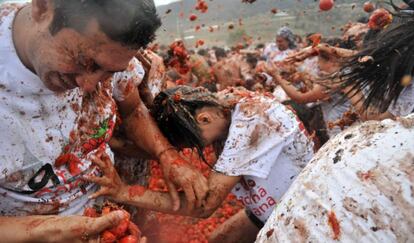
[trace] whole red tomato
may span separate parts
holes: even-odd
[[[328,11],[332,9],[334,5],[334,1],[332,0],[320,0],[319,5],[320,10],[324,11]]]
[[[375,10],[375,7],[373,3],[369,1],[367,2],[365,2],[363,6],[363,8],[365,12],[369,13]]]
[[[194,21],[198,18],[197,15],[193,14],[191,14],[189,18],[190,21]]]

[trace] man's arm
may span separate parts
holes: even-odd
[[[171,166],[177,161],[184,160],[169,142],[163,135],[146,107],[141,100],[137,89],[135,89],[126,97],[125,101],[119,102],[119,107],[121,114],[124,119],[124,124],[128,139],[134,142],[136,146],[147,152],[151,156],[159,160],[162,168],[165,179],[176,209],[179,209],[179,197],[177,193],[175,185],[182,187],[189,203],[188,206],[191,207],[196,204],[200,204],[204,199],[207,192],[207,180],[203,177],[201,173],[187,163],[180,163],[176,166]]]
[[[124,218],[124,213],[121,211],[115,211],[101,217],[95,218],[79,216],[69,216],[65,217],[59,216],[38,216],[16,217],[0,217],[0,222],[1,242],[15,243],[28,242],[83,242],[88,242],[94,240],[98,242],[100,233],[119,224]]]
[[[307,103],[314,102],[322,100],[329,98],[329,96],[321,85],[315,84],[313,85],[313,89],[307,92],[303,93],[299,91],[292,85],[286,80],[282,78],[279,74],[275,73],[274,71],[268,70],[269,72],[277,83],[281,86],[288,96],[294,101],[301,104],[305,104]]]

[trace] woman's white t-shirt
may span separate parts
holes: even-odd
[[[223,151],[215,166],[215,170],[230,176],[242,176],[241,180],[232,191],[256,217],[265,222],[273,209],[295,178],[313,156],[313,142],[307,137],[305,128],[292,111],[272,98],[260,96],[249,98],[244,98],[237,104],[232,115],[232,120],[228,137],[225,143]]]

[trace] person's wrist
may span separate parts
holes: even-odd
[[[123,203],[128,201],[129,197],[129,193],[131,186],[126,184],[124,184],[118,191],[117,189],[117,193],[116,193],[110,198],[119,203]]]
[[[167,161],[172,158],[176,158],[178,156],[178,152],[176,148],[171,146],[161,151],[157,154],[157,157],[161,163],[163,163]]]

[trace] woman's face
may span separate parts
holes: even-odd
[[[201,132],[202,137],[204,142],[206,146],[211,144],[215,142],[226,138],[228,131],[230,123],[230,119],[225,115],[221,108],[213,107],[205,107],[196,111],[195,117]]]
[[[289,48],[289,44],[288,40],[283,37],[279,36],[276,37],[276,42],[277,46],[280,51],[284,51],[288,49]]]

